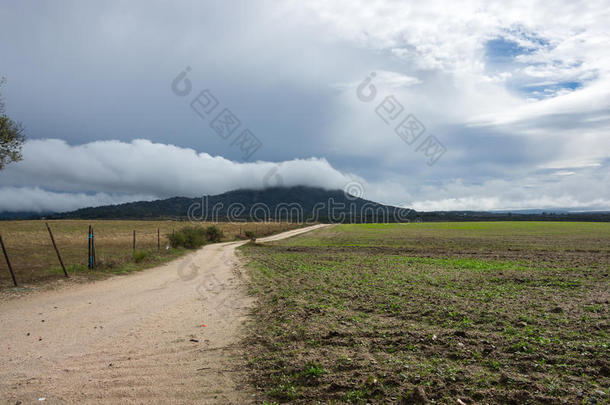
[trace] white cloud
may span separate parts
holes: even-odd
[[[480,184],[470,184],[460,179],[448,179],[439,184],[420,185],[412,176],[387,176],[376,181],[368,181],[358,176],[336,170],[324,159],[300,159],[282,162],[266,162],[240,163],[179,147],[142,140],[130,142],[106,141],[73,146],[57,139],[27,141],[24,148],[24,161],[10,165],[0,173],[0,211],[66,211],[84,207],[181,196],[194,197],[242,188],[262,189],[266,186],[285,186],[304,185],[335,189],[341,189],[355,181],[361,184],[362,197],[387,204],[403,206],[423,210],[561,208],[606,209],[610,206],[610,173],[602,163],[560,161],[539,169],[539,174],[503,180],[490,180]],[[571,170],[550,171],[557,165],[559,169],[569,166]]]
[[[557,161],[549,162],[545,164],[539,166],[539,168],[544,169],[576,169],[581,168],[600,167],[602,163],[590,161],[574,160],[565,160],[563,161]]]
[[[377,79],[381,85],[389,89],[397,89],[402,87],[406,87],[422,83],[420,79],[399,73],[390,71],[383,70],[375,71]]]
[[[210,194],[216,194],[240,188],[258,189],[281,184],[286,186],[299,185],[317,186],[329,189],[341,189],[349,182],[359,177],[342,173],[335,169],[324,159],[297,159],[278,163],[268,162],[239,163],[193,150],[141,139],[128,143],[116,141],[101,141],[72,146],[59,139],[29,140],[23,147],[23,161],[10,165],[0,173],[0,184],[2,192],[0,200],[0,210],[21,211],[26,208],[37,211],[46,210],[68,210],[84,206],[156,198],[179,196],[195,197]]]
[[[346,1],[316,1],[307,3],[313,14],[335,35],[376,51],[389,51],[404,61],[402,74],[411,71],[426,71],[437,72],[436,82],[406,95],[421,112],[433,116],[435,121],[481,125],[487,125],[492,129],[501,127],[511,132],[525,133],[522,123],[541,133],[551,135],[561,131],[548,127],[544,120],[559,114],[578,114],[572,119],[588,130],[593,114],[607,114],[610,104],[610,53],[607,45],[610,40],[606,25],[610,15],[609,2],[564,1],[552,3],[513,1],[492,4],[481,0],[471,0],[455,5],[440,0],[414,4],[397,1]],[[489,72],[485,43],[498,37],[513,41],[528,51],[514,56],[517,63],[506,63]],[[560,87],[540,90],[534,97],[507,90],[506,83],[509,79],[522,88],[554,84]],[[575,89],[561,87],[561,82],[578,82],[582,87]],[[597,150],[607,145],[597,143]],[[603,130],[610,129],[606,123]]]
[[[427,200],[414,202],[411,207],[417,211],[483,211],[506,210],[550,209],[569,209],[573,210],[580,209],[584,211],[607,210],[610,205],[610,199],[597,199],[590,201],[583,202],[570,196],[559,197],[552,197],[531,198],[526,200],[512,201],[503,200],[496,197],[485,197],[481,198],[475,197],[451,198],[439,200]]]
[[[383,70],[380,69],[370,73],[371,78],[374,78],[375,86],[390,91],[400,89],[422,83],[422,81],[418,78],[391,71]],[[351,92],[360,85],[361,80],[347,83],[341,83],[331,84],[331,87],[337,89]]]
[[[0,211],[17,212],[55,212],[70,211],[85,207],[91,207],[137,201],[149,201],[155,199],[152,195],[114,195],[107,193],[96,193],[92,194],[78,193],[55,192],[42,189],[39,187],[0,187]]]
[[[465,1],[455,4],[440,0],[421,3],[408,3],[400,1],[362,1],[347,0],[330,2],[319,0],[305,3],[313,12],[336,35],[373,49],[387,49],[404,59],[417,64],[420,68],[459,71],[483,72],[485,65],[481,58],[485,41],[501,36],[529,49],[530,53],[525,56],[536,70],[534,74],[547,76],[549,71],[556,77],[567,78],[560,72],[586,72],[599,69],[607,72],[610,67],[608,58],[606,25],[610,12],[607,2],[592,3],[584,1],[536,2],[512,1],[493,3],[482,0]]]
[[[496,179],[477,184],[469,184],[459,179],[446,182],[441,187],[424,187],[416,193],[424,198],[414,199],[405,206],[424,211],[451,210],[474,210],[539,209],[562,208],[588,210],[610,210],[610,171],[607,166],[603,167],[585,167],[571,171],[562,171],[551,173],[544,169],[542,173],[521,178],[519,177],[503,180]]]

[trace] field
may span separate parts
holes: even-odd
[[[499,223],[433,223],[378,225],[339,225],[270,244],[247,244],[240,250],[250,260],[251,292],[258,300],[248,344],[253,384],[261,388],[261,399],[271,402],[316,403],[468,403],[608,403],[610,382],[609,313],[610,223],[503,222]]]
[[[153,266],[175,258],[186,251],[180,249],[165,248],[169,244],[167,237],[172,231],[191,224],[187,222],[167,221],[123,221],[102,220],[96,221],[74,220],[56,220],[48,221],[69,274],[78,278],[93,279],[103,277],[110,274],[120,274]],[[63,273],[53,247],[44,221],[0,221],[0,233],[6,246],[18,282],[20,286],[62,279]],[[283,223],[216,223],[223,231],[225,241],[243,238],[246,230],[254,231],[258,236],[262,236],[293,228],[298,225]],[[87,237],[89,224],[94,226],[96,249],[97,268],[93,272],[87,268],[88,258],[88,241]],[[0,252],[0,289],[13,286],[5,260]],[[136,247],[138,251],[146,252],[137,264],[134,259],[133,248],[133,230],[136,230]],[[161,249],[157,250],[157,229],[160,229]],[[204,227],[212,224],[204,222]]]

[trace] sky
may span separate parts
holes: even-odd
[[[610,209],[610,1],[471,1],[457,2],[356,1],[119,1],[97,2],[67,1],[26,1],[0,2],[0,74],[7,82],[0,90],[9,116],[24,125],[26,138],[21,162],[10,164],[0,172],[0,211],[66,211],[88,206],[180,196],[194,197],[242,188],[303,185],[346,190],[373,201],[422,210]]]

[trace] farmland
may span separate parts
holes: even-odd
[[[82,220],[54,220],[48,221],[68,272],[73,278],[86,280],[102,278],[112,274],[121,274],[153,266],[165,262],[183,254],[186,250],[169,248],[167,234],[191,224],[187,222],[171,221],[149,221],[109,220],[86,221]],[[44,221],[1,221],[0,231],[8,252],[18,282],[22,285],[38,284],[63,279],[63,273],[54,250]],[[245,231],[250,230],[262,236],[297,227],[292,224],[268,222],[270,223],[215,223],[224,233],[224,240],[229,241],[244,237]],[[88,257],[88,225],[94,226],[97,267],[94,271],[87,269]],[[12,282],[4,257],[0,257],[0,288],[12,287]],[[133,250],[133,230],[136,230],[136,249],[141,252],[141,259],[136,263]],[[160,250],[157,244],[157,228],[160,233]],[[202,223],[201,226],[208,226],[212,223]]]
[[[500,223],[448,223],[340,225],[269,244],[248,244],[240,249],[250,261],[251,293],[259,300],[246,344],[249,348],[252,383],[262,388],[261,398],[270,402],[312,403],[316,401],[342,403],[457,403],[457,399],[466,403],[607,403],[610,383],[609,313],[610,223],[560,223],[504,222]]]

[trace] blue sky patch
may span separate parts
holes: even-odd
[[[522,54],[527,54],[533,52],[534,49],[522,47],[517,42],[500,37],[500,38],[487,41],[485,45],[485,51],[487,62],[494,64],[499,64],[512,63],[515,57]]]
[[[531,97],[540,98],[545,98],[554,96],[560,91],[566,89],[571,90],[575,90],[582,87],[582,82],[572,81],[565,81],[567,82],[547,83],[542,83],[538,84],[534,83],[529,85],[519,87],[517,90]]]

